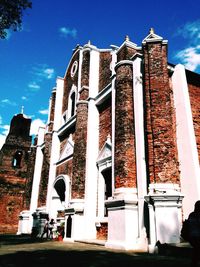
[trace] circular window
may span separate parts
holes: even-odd
[[[71,69],[71,77],[73,77],[75,75],[78,68],[78,63],[79,62],[75,61],[72,66]]]

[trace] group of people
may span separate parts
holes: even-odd
[[[55,223],[54,219],[51,219],[50,221],[47,219],[45,224],[44,227],[41,237],[42,239],[46,234],[46,238],[53,239],[53,230]]]

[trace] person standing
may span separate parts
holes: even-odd
[[[49,238],[52,239],[53,239],[53,230],[55,222],[54,219],[51,219],[50,223],[49,224]]]
[[[191,245],[193,248],[192,256],[191,267],[197,267],[200,259],[200,200],[197,200],[194,207],[194,211],[190,213],[188,219],[189,226],[188,240]]]
[[[42,239],[46,233],[46,237],[48,240],[49,234],[49,222],[50,221],[46,220],[43,230],[41,237]]]

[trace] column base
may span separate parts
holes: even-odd
[[[129,189],[124,188],[117,190],[116,195],[117,199],[110,200],[106,202],[106,204],[108,211],[108,238],[105,246],[109,248],[121,249],[126,250],[142,251],[148,252],[148,245],[145,228],[140,228],[139,223],[138,201],[135,189]]]
[[[150,223],[150,241],[151,247],[154,247],[158,241],[161,243],[180,243],[180,234],[181,222],[182,218],[181,215],[181,211],[183,195],[181,194],[179,185],[175,184],[151,184],[149,188],[149,194],[145,198],[145,199],[149,205]]]

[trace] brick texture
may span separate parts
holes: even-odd
[[[144,51],[144,67],[145,89],[145,93],[146,119],[145,117],[148,151],[148,167],[150,180],[151,184],[155,182],[162,183],[168,182],[179,183],[179,175],[177,155],[176,139],[174,123],[174,111],[172,103],[172,92],[169,83],[169,77],[167,67],[167,46],[162,44],[162,42],[157,42],[155,43],[148,43],[143,47]]]
[[[112,57],[110,53],[111,52],[101,52],[100,55],[99,73],[99,91],[100,91],[106,87],[111,81],[111,76],[112,72],[110,68],[110,64],[111,64]]]
[[[124,64],[117,68],[116,73],[116,95],[115,118],[115,188],[124,187],[136,187],[136,173],[135,150],[135,139],[134,130],[133,107],[133,79],[132,66],[128,64]]]
[[[76,130],[74,140],[75,144],[74,145],[73,162],[72,177],[72,198],[84,198],[85,188],[85,179],[86,157],[86,150],[87,130],[87,126],[88,108],[87,103],[81,102],[80,101],[77,107],[76,128]]]
[[[29,136],[30,124],[32,120],[25,118],[23,114],[17,114],[11,121],[10,130],[5,142],[0,152],[0,220],[0,233],[16,233],[18,226],[18,217],[21,211],[28,208],[30,203],[31,188],[32,182],[33,169],[35,157],[35,148],[31,148],[31,136]],[[16,155],[19,151],[21,154],[20,160],[17,160],[18,164],[15,164]]]
[[[110,98],[100,107],[99,112],[99,147],[100,151],[106,141],[108,135],[112,136],[112,125],[111,108],[111,98]]]

